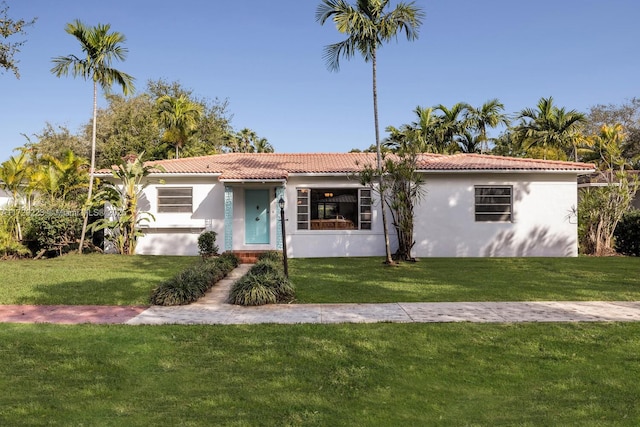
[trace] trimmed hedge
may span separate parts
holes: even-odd
[[[201,261],[194,265],[187,268],[168,280],[162,283],[152,291],[150,298],[150,303],[154,305],[172,306],[189,304],[196,301],[200,298],[218,281],[222,279],[231,271],[239,265],[239,260],[233,253],[225,253],[217,258],[211,258]]]
[[[624,214],[623,218],[618,224],[614,233],[615,241],[615,250],[622,254],[633,256],[640,256],[640,210],[633,210]]]
[[[274,254],[279,254],[276,252],[268,252],[262,255],[256,264],[250,269],[248,273],[235,283],[230,293],[229,302],[233,304],[248,306],[252,306],[276,303],[288,303],[294,300],[295,296],[294,288],[290,281],[285,277],[283,269],[282,262],[274,260]]]

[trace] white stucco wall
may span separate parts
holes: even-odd
[[[1,209],[7,205],[11,200],[11,195],[4,190],[2,189],[0,189],[0,209]]]
[[[426,178],[426,195],[416,210],[416,244],[414,248],[415,256],[420,257],[568,256],[577,256],[577,219],[572,213],[572,209],[577,207],[576,174],[429,174]],[[475,185],[513,185],[513,221],[500,223],[476,222],[474,214],[474,189]]]
[[[150,179],[150,183],[144,190],[144,196],[140,201],[140,210],[151,212],[155,217],[155,221],[150,221],[144,235],[138,242],[136,253],[154,255],[198,255],[197,239],[200,233],[205,230],[212,230],[218,233],[216,243],[221,249],[224,237],[224,187],[213,177],[204,177],[175,177],[163,178],[162,182],[157,178]],[[157,213],[157,188],[192,187],[193,205],[193,213]]]
[[[336,177],[332,178],[308,176],[296,176],[290,177],[287,183],[286,194],[287,202],[286,217],[291,219],[286,221],[287,233],[287,252],[290,257],[339,257],[362,256],[385,256],[384,236],[381,216],[380,204],[377,195],[373,193],[374,203],[372,210],[372,230],[296,230],[297,206],[297,188],[363,188],[356,179],[347,179],[347,174],[343,177]],[[391,249],[394,253],[397,248],[397,240],[392,232],[391,237]]]
[[[577,256],[577,217],[570,215],[577,204],[576,174],[533,174],[431,173],[426,176],[426,195],[416,209],[414,256],[420,257],[548,256]],[[138,244],[137,254],[198,255],[197,236],[206,229],[218,232],[217,244],[222,252],[225,248],[224,221],[224,185],[212,176],[197,177],[169,177],[161,184],[156,177],[145,190],[145,196],[141,202],[141,209],[151,211],[156,218]],[[379,201],[375,201],[372,214],[372,230],[297,230],[297,188],[362,188],[357,180],[344,177],[326,177],[291,175],[286,184],[286,233],[287,252],[290,257],[327,257],[384,256],[384,239]],[[234,189],[233,250],[276,249],[279,210],[275,196],[276,183],[226,183]],[[513,185],[513,221],[504,223],[476,222],[474,214],[474,189],[475,185]],[[270,243],[263,245],[246,245],[244,229],[244,191],[248,189],[270,189]],[[158,187],[193,187],[193,213],[157,213],[157,191]],[[397,249],[397,240],[393,228],[389,226],[392,253]]]

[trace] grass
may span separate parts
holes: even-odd
[[[0,261],[0,304],[28,304],[49,305],[60,304],[83,305],[134,305],[147,304],[151,290],[160,283],[196,261],[196,257],[148,256],[127,256],[92,254],[82,256],[72,254],[57,258],[41,260]]]
[[[154,326],[146,327],[81,325],[77,326],[0,324],[0,425],[90,425],[95,426],[198,425],[265,426],[330,425],[371,426],[423,425],[454,426],[623,425],[635,426],[640,423],[640,323],[580,324],[415,324],[184,326]]]
[[[463,301],[605,300],[640,301],[640,257],[617,257],[603,258],[581,257],[574,258],[430,258],[394,267],[384,266],[380,258],[342,258],[290,259],[290,277],[296,288],[297,302],[301,303]],[[130,305],[147,304],[151,290],[159,283],[197,261],[195,257],[147,256],[92,255],[72,255],[46,260],[0,261],[0,304],[15,304]]]
[[[303,303],[340,303],[345,302],[360,303],[454,301],[520,301],[551,300],[566,301],[605,300],[640,301],[640,257],[611,257],[605,258],[581,257],[576,258],[425,258],[416,263],[404,263],[396,267],[384,266],[380,258],[352,258],[290,259],[291,282],[296,286],[297,301]]]

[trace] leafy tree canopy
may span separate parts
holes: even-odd
[[[200,156],[228,151],[226,146],[228,135],[235,133],[230,124],[232,115],[228,111],[228,101],[216,99],[211,100],[193,95],[192,91],[184,88],[179,82],[169,83],[161,79],[154,81],[149,81],[144,92],[129,96],[125,96],[113,93],[105,94],[107,105],[97,111],[96,168],[108,168],[120,162],[123,157],[133,153],[145,152],[147,160],[159,160],[174,157],[175,150],[169,142],[161,140],[164,130],[155,118],[156,112],[156,101],[159,96],[188,96],[190,100],[202,108],[202,114],[194,133],[180,153],[184,157]],[[92,119],[88,121],[75,135],[65,126],[55,126],[49,123],[38,133],[26,137],[27,141],[20,149],[38,156],[47,155],[59,158],[68,150],[72,150],[77,157],[90,158],[90,143],[92,136]]]
[[[34,18],[29,21],[22,19],[14,20],[8,16],[8,6],[3,0],[0,4],[0,73],[4,71],[10,71],[14,74],[16,78],[20,77],[17,65],[19,61],[14,56],[20,52],[20,48],[26,41],[24,40],[10,41],[9,38],[19,34],[26,35],[25,27],[32,26],[38,18]]]

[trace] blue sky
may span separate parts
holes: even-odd
[[[269,140],[278,152],[345,152],[352,148],[366,148],[374,142],[371,90],[371,66],[358,57],[342,62],[340,73],[328,72],[322,58],[322,47],[342,39],[331,23],[321,26],[315,22],[316,0],[237,1],[193,0],[171,1],[159,0],[6,0],[11,18],[39,17],[34,27],[28,28],[27,42],[18,56],[21,78],[17,81],[10,72],[0,75],[0,160],[10,157],[12,149],[25,143],[22,133],[31,135],[43,129],[46,122],[66,126],[74,132],[91,118],[92,83],[70,77],[60,79],[50,74],[51,57],[80,53],[77,41],[63,30],[66,24],[77,18],[89,25],[107,23],[127,37],[128,59],[114,66],[136,77],[136,86],[143,90],[148,79],[177,81],[200,97],[228,99],[234,129],[248,127]],[[553,96],[559,106],[584,111],[596,104],[618,104],[640,94],[640,57],[637,50],[640,37],[640,3],[636,0],[540,0],[533,2],[506,0],[416,0],[426,14],[417,42],[402,40],[385,45],[379,53],[378,87],[381,127],[412,122],[415,106],[450,105],[462,101],[478,106],[494,97],[503,102],[509,114],[535,105],[541,97]]]

